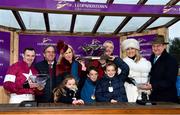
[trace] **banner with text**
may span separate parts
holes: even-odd
[[[3,84],[4,77],[6,73],[10,63],[10,33],[8,32],[0,32],[0,85],[4,85]]]
[[[95,41],[99,44],[103,44],[106,40],[111,40],[114,44],[115,47],[113,55],[114,54],[119,56],[120,52],[120,41],[119,37],[111,37],[93,36],[56,36],[38,35],[34,35],[20,34],[19,37],[19,56],[21,60],[22,58],[22,56],[21,55],[24,49],[24,48],[29,47],[33,47],[36,51],[36,62],[43,60],[43,51],[44,47],[50,44],[56,46],[58,41],[58,40],[62,40],[67,44],[71,45],[74,50],[76,55],[80,55],[82,54],[82,50],[80,50],[80,47],[84,45],[91,44],[92,44],[93,41]]]
[[[98,3],[82,2],[78,2],[59,0],[38,0],[38,3],[37,0],[14,0],[10,2],[8,1],[10,0],[0,0],[0,8],[5,8],[25,10],[41,11],[45,11],[46,10],[47,12],[52,11],[56,12],[69,13],[75,13],[80,14],[89,13],[98,14],[103,15],[101,14],[112,15],[119,15],[120,12],[122,14],[120,15],[127,14],[132,15],[130,14],[137,15],[146,15],[151,14],[156,15],[160,15],[164,14],[169,15],[180,15],[180,7],[178,4],[177,6],[171,5],[167,6],[163,5],[147,5],[127,4],[116,4]]]
[[[128,37],[128,39],[131,38],[133,38],[139,41],[140,45],[140,54],[144,57],[148,59],[149,59],[152,53],[152,49],[151,45],[152,47],[151,42],[155,39],[156,35],[154,34],[152,35],[148,35],[140,36]]]

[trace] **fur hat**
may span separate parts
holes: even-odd
[[[127,39],[122,42],[122,48],[123,50],[127,50],[129,48],[134,48],[138,50],[140,50],[139,42],[135,39],[131,38],[132,39]]]
[[[67,43],[66,45],[64,41],[60,40],[59,40],[57,44],[57,49],[58,53],[63,53],[67,51],[68,47]]]
[[[152,44],[170,44],[167,42],[165,42],[165,40],[164,36],[160,35],[158,35],[152,42]]]

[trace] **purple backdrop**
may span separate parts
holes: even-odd
[[[0,32],[0,85],[4,85],[3,84],[4,77],[6,73],[10,63],[9,64],[10,60],[10,33],[8,32]]]
[[[142,56],[148,59],[149,59],[152,52],[152,48],[151,45],[152,47],[151,43],[153,39],[154,40],[156,36],[155,34],[151,35],[147,35],[141,36],[128,37],[128,39],[131,38],[133,38],[139,41],[140,45],[140,52]]]
[[[119,37],[111,37],[93,36],[56,36],[38,35],[26,35],[20,34],[19,37],[19,54],[21,60],[22,58],[21,54],[22,54],[24,48],[28,47],[32,47],[35,48],[37,54],[36,55],[36,62],[43,60],[43,55],[42,53],[45,46],[51,44],[55,46],[58,40],[62,40],[66,42],[64,43],[70,44],[73,48],[76,54],[76,55],[80,55],[80,50],[78,48],[84,44],[90,44],[94,38],[95,39],[96,39],[102,43],[99,44],[103,44],[105,42],[103,41],[109,40],[113,41],[113,42],[115,46],[114,55],[119,55],[120,50]]]
[[[97,13],[97,14],[102,13],[110,13],[114,14],[119,13],[129,13],[129,15],[132,14],[166,14],[179,15],[180,13],[180,6],[173,6],[155,5],[143,5],[125,4],[115,4],[97,3],[79,2],[71,2],[60,0],[38,0],[38,3],[37,0],[12,0],[10,3],[9,0],[0,0],[0,8],[10,8],[23,9],[21,8],[28,10],[48,10],[68,13],[72,12],[76,12],[78,13],[82,12]]]

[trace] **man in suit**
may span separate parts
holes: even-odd
[[[157,34],[157,38],[152,42],[152,50],[153,54],[152,54],[150,59],[152,66],[150,73],[150,83],[143,86],[142,85],[142,89],[151,89],[152,91],[150,96],[150,100],[152,101],[156,101],[173,102],[177,102],[177,95],[176,82],[178,71],[178,64],[176,60],[166,51],[167,42],[165,42],[164,36],[158,35]]]
[[[55,70],[56,65],[55,54],[55,47],[53,45],[49,45],[45,47],[43,51],[44,60],[37,63],[35,66],[39,73],[40,75],[41,73],[40,77],[46,75],[48,76],[48,80],[46,82],[44,90],[42,95],[36,96],[36,100],[39,102],[51,102],[53,101],[52,94],[53,89],[56,87],[56,77],[55,75],[56,71],[55,73],[56,68]]]

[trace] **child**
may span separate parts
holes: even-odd
[[[91,103],[95,102],[95,91],[96,83],[98,76],[98,71],[94,66],[90,66],[87,70],[87,77],[82,88],[81,93],[81,97],[84,101],[86,103]]]
[[[100,80],[97,84],[95,93],[96,99],[99,102],[109,102],[113,103],[120,102],[127,102],[127,98],[124,86],[125,79],[126,79],[129,73],[129,68],[127,64],[121,59],[119,58],[114,58],[113,56],[113,62],[108,62],[105,67],[105,76],[100,79]],[[118,70],[117,65],[121,70],[121,72],[118,76],[117,74],[117,70]]]
[[[75,105],[80,104],[84,104],[84,101],[80,99],[77,98],[79,98],[78,94],[77,90],[78,91],[77,85],[75,79],[72,75],[69,75],[65,77],[65,78],[60,85],[53,90],[54,96],[54,102],[57,102],[70,103]]]

